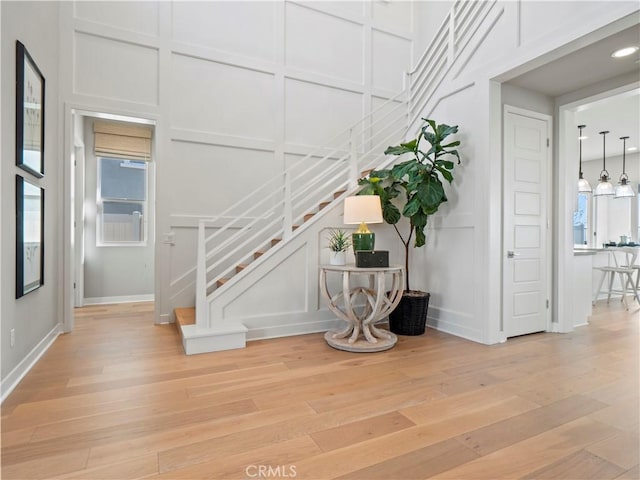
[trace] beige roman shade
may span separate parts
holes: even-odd
[[[94,121],[95,147],[95,155],[97,156],[122,158],[141,161],[151,161],[151,145],[152,127],[145,125],[136,125],[115,123],[100,121]]]

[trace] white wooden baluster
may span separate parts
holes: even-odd
[[[283,239],[286,240],[292,236],[293,228],[292,196],[291,187],[290,172],[285,170],[284,175],[284,196],[283,219]]]
[[[199,328],[209,328],[209,306],[207,300],[207,284],[206,261],[205,221],[201,219],[199,222],[198,232],[197,255],[196,288],[196,326]]]
[[[350,145],[349,168],[349,184],[350,188],[356,187],[358,180],[359,176],[358,169],[358,161],[356,139],[356,127],[350,129]]]
[[[448,66],[452,65],[452,64],[455,59],[455,16],[456,6],[455,3],[453,7],[449,13],[449,17],[448,48]]]

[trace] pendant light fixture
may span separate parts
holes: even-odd
[[[594,196],[603,196],[614,195],[614,188],[609,179],[609,174],[606,168],[606,135],[610,131],[603,131],[598,133],[603,136],[603,169],[600,173],[600,180],[594,192]]]
[[[588,193],[592,193],[592,188],[590,184],[587,180],[583,178],[582,165],[582,139],[583,141],[582,129],[585,128],[585,125],[578,125],[579,133],[579,171],[578,192]]]
[[[634,191],[631,185],[628,184],[628,177],[626,173],[626,140],[630,137],[624,136],[619,138],[623,141],[623,171],[620,177],[619,181],[619,185],[615,187],[615,198],[635,197]]]

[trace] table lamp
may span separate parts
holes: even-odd
[[[376,195],[359,195],[345,198],[344,207],[344,217],[343,222],[346,224],[359,224],[359,228],[352,234],[352,244],[354,253],[359,250],[374,250],[375,242],[375,234],[368,229],[367,223],[383,223],[383,218],[380,197]]]

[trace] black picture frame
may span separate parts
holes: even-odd
[[[27,180],[20,175],[16,175],[16,300],[44,285],[44,207],[45,193],[43,188]]]
[[[24,45],[20,41],[16,41],[16,165],[37,177],[44,177],[45,108],[45,78]]]

